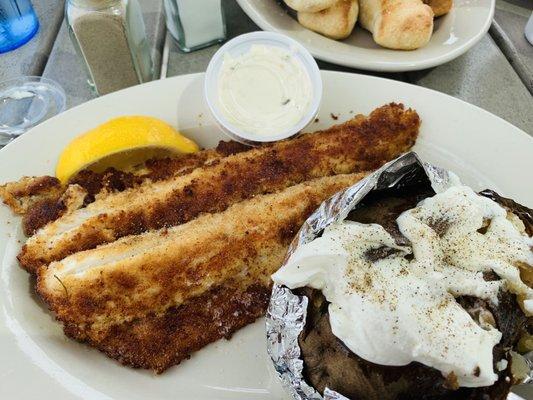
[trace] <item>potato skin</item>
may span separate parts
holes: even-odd
[[[533,210],[514,201],[514,200],[500,196],[497,192],[487,189],[478,193],[482,196],[489,198],[498,203],[508,211],[516,215],[523,223],[525,227],[525,231],[528,236],[533,236]]]

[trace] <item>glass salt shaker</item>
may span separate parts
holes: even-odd
[[[226,27],[222,7],[221,0],[164,0],[167,28],[177,42],[179,48],[184,52],[189,52],[203,48],[224,41],[226,37]]]
[[[87,71],[89,83],[97,95],[103,95],[124,88],[152,80],[154,72],[141,9],[137,0],[67,0],[65,15],[71,38],[78,54],[83,61]]]

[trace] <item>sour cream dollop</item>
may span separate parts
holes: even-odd
[[[218,99],[220,110],[229,123],[246,132],[262,137],[269,136],[281,133],[297,125],[309,109],[313,94],[313,89],[309,75],[301,63],[295,56],[285,49],[273,46],[253,44],[248,52],[237,57],[233,57],[229,54],[225,54],[218,81]]]
[[[532,311],[533,291],[521,281],[518,265],[533,267],[533,240],[525,234],[516,220],[508,216],[506,210],[492,200],[478,195],[468,187],[459,185],[424,200],[413,209],[404,212],[396,219],[400,231],[410,242],[410,246],[398,246],[392,236],[381,226],[347,221],[334,224],[325,229],[322,236],[307,244],[300,246],[283,268],[273,275],[273,280],[292,289],[306,286],[321,290],[330,303],[329,312],[332,331],[354,353],[366,360],[380,365],[401,366],[416,361],[441,371],[444,376],[454,373],[460,386],[467,387],[490,386],[498,379],[493,367],[492,349],[501,339],[501,332],[490,325],[479,326],[454,298],[465,295],[475,296],[497,305],[499,289],[509,290],[524,299],[524,308],[529,315]],[[368,256],[370,252],[382,247],[390,248],[392,255],[376,260]],[[502,280],[484,281],[483,272],[493,270]],[[444,232],[436,232],[435,223],[447,226]],[[490,221],[486,231],[480,229]]]

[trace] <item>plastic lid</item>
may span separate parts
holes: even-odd
[[[226,134],[238,141],[249,144],[257,144],[261,142],[270,142],[287,138],[296,134],[306,127],[315,117],[318,112],[322,96],[322,82],[318,65],[312,56],[301,44],[286,36],[278,33],[261,31],[241,35],[229,41],[220,48],[211,59],[206,72],[204,87],[204,92],[207,102],[212,114]],[[306,113],[295,126],[283,132],[269,136],[257,136],[231,124],[224,116],[220,110],[218,103],[218,80],[224,57],[227,52],[234,57],[247,53],[253,44],[258,44],[279,47],[291,52],[303,66],[309,77],[313,88],[313,97]]]
[[[64,91],[56,82],[46,78],[38,77],[27,76],[5,81],[0,83],[0,145],[4,145],[33,127],[47,119],[65,110],[66,99]]]

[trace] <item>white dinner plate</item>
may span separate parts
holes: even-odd
[[[0,207],[0,399],[34,399],[39,398],[59,400],[79,398],[143,400],[150,399],[287,399],[271,367],[265,348],[264,321],[260,320],[240,331],[229,341],[221,340],[192,355],[190,359],[158,376],[146,371],[123,367],[96,350],[68,339],[64,336],[60,327],[33,293],[28,274],[17,266],[16,256],[24,239],[21,233],[20,222],[7,207]],[[404,83],[367,76],[323,71],[324,93],[319,122],[311,125],[308,130],[323,128],[350,118],[356,113],[368,113],[378,106],[394,101],[403,103],[417,110],[422,119],[421,132],[415,148],[423,159],[454,171],[476,189],[491,188],[533,208],[533,192],[530,185],[533,168],[533,139],[522,131],[488,112],[441,93]],[[0,183],[19,179],[23,175],[53,174],[56,161],[62,149],[75,136],[113,117],[128,114],[145,114],[166,120],[205,147],[213,146],[224,137],[211,118],[203,97],[203,73],[156,81],[104,96],[67,111],[41,124],[0,151]]]
[[[390,50],[381,47],[374,42],[370,33],[357,25],[347,39],[340,41],[332,40],[301,26],[276,0],[237,0],[241,7],[256,24],[264,30],[279,32],[287,35],[303,44],[316,58],[340,65],[373,71],[396,72],[425,69],[445,63],[463,54],[482,38],[489,28],[494,14],[495,0],[454,0],[454,6],[448,14],[435,20],[434,31],[430,41],[426,46],[412,51]]]

